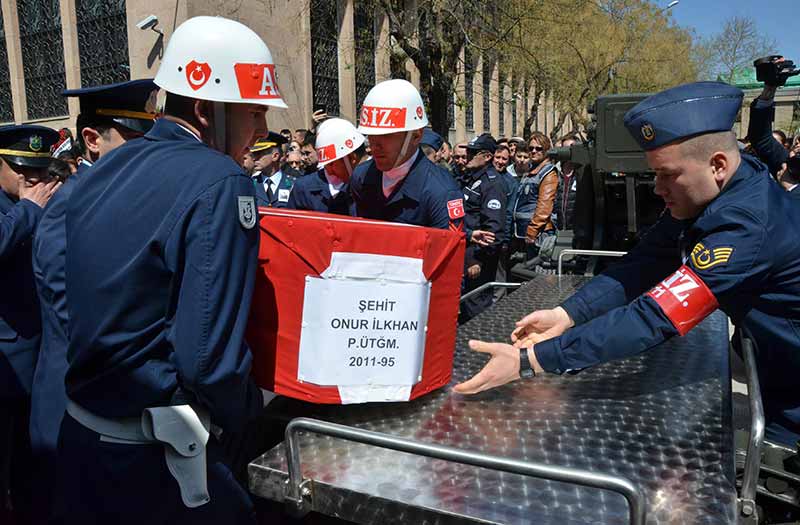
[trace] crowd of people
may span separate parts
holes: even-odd
[[[490,133],[484,133],[454,147],[430,127],[423,127],[418,149],[430,162],[446,171],[464,195],[465,228],[471,242],[465,264],[464,294],[488,282],[507,279],[511,265],[518,261],[547,265],[551,262],[558,230],[572,229],[578,171],[572,162],[555,162],[547,156],[552,147],[568,147],[583,141],[579,134],[571,133],[552,143],[548,135],[534,130],[528,140],[518,137],[495,139]],[[340,118],[330,118],[324,112],[317,112],[312,116],[313,126],[308,129],[272,131],[255,142],[244,156],[243,169],[255,181],[258,206],[309,210],[355,216],[359,213],[349,192],[349,180],[355,168],[373,159],[370,143],[375,137],[362,135],[354,124]],[[491,304],[491,291],[466,303],[460,319],[467,320]],[[331,146],[338,152],[331,157],[322,157]]]
[[[275,397],[255,385],[245,333],[257,267],[259,206],[308,210],[445,229],[466,238],[463,293],[506,275],[515,259],[545,263],[551,256],[559,230],[572,228],[579,168],[567,162],[555,163],[547,156],[553,145],[548,135],[534,131],[527,140],[481,134],[454,147],[430,128],[423,99],[411,83],[398,79],[380,82],[368,92],[356,123],[315,112],[313,129],[267,131],[268,109],[286,106],[275,84],[274,62],[265,41],[241,23],[216,17],[195,17],[181,24],[173,33],[156,78],[63,92],[81,105],[74,135],[35,125],[0,127],[0,277],[4,294],[0,306],[0,519],[4,523],[141,523],[168,520],[177,523],[253,523],[253,505],[228,454]],[[718,306],[749,330],[768,355],[764,396],[772,428],[781,439],[798,435],[800,407],[795,392],[800,305],[799,254],[793,227],[799,215],[756,158],[740,152],[731,130],[742,92],[719,82],[683,85],[650,97],[626,114],[625,125],[645,151],[668,211],[631,255],[554,310],[534,312],[519,322],[511,345],[472,342],[472,348],[492,355],[486,369],[454,390],[469,394],[546,371],[561,374],[644,350],[673,335],[684,334]],[[767,118],[751,120],[751,146],[794,197],[797,186],[797,145],[760,140],[773,133]],[[465,300],[460,314],[465,321],[492,303],[491,291]],[[768,86],[753,108],[768,111],[774,91]],[[165,106],[156,117],[154,102],[157,89],[166,91]],[[763,250],[765,234],[782,243],[778,251]],[[573,133],[555,142],[564,148],[582,141]]]

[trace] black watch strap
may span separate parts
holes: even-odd
[[[528,348],[522,347],[524,348],[520,348],[520,378],[530,378],[535,376],[535,372],[530,362],[528,355]]]

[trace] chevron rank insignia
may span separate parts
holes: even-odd
[[[711,249],[706,248],[702,243],[698,243],[693,249],[691,253],[691,259],[694,267],[699,270],[705,270],[721,264],[727,264],[734,250],[734,247],[719,247]]]

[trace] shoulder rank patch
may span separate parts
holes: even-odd
[[[717,265],[726,264],[729,260],[734,250],[733,247],[720,247],[712,249],[707,249],[702,243],[698,243],[693,249],[691,253],[691,260],[694,267],[700,270],[705,270]]]
[[[251,229],[255,226],[256,222],[257,213],[256,209],[255,198],[251,196],[238,196],[238,212],[239,220],[242,226],[247,229]]]

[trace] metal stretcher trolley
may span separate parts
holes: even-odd
[[[592,368],[575,375],[542,375],[474,396],[460,396],[445,388],[408,403],[313,407],[313,421],[297,419],[286,429],[287,441],[254,460],[249,467],[250,490],[257,496],[284,503],[297,513],[312,511],[359,523],[557,523],[561,525],[583,523],[734,523],[737,515],[737,496],[735,483],[727,318],[717,311],[684,338],[676,338],[638,356]],[[517,319],[535,309],[553,307],[587,280],[577,276],[543,276],[525,284],[459,329],[453,381],[459,383],[480,370],[487,358],[466,348],[471,337],[492,341],[506,341]]]

